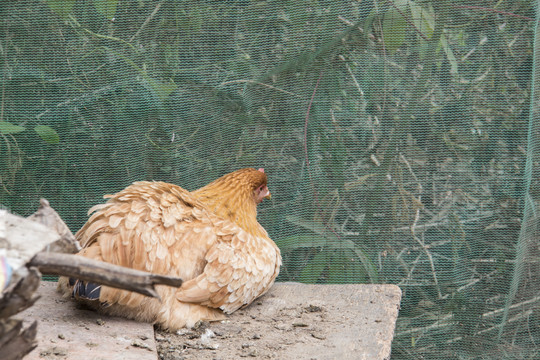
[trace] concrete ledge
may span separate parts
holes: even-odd
[[[50,282],[41,282],[40,287],[36,294],[42,296],[34,306],[22,312],[19,316],[28,322],[38,319],[38,347],[29,354],[25,359],[32,360],[43,359],[50,360],[63,359],[122,360],[157,360],[153,325],[141,323],[119,318],[105,317],[93,311],[78,308],[78,304],[68,299],[63,299],[60,294],[56,292],[56,283]]]
[[[196,330],[187,330],[174,334],[157,331],[156,338],[159,357],[163,359],[237,359],[243,357],[267,359],[389,359],[393,335],[401,297],[401,290],[395,285],[310,285],[294,283],[278,283],[263,297],[247,308],[236,312],[223,322],[206,325]],[[78,309],[74,302],[62,299],[55,291],[56,283],[41,283],[38,293],[42,297],[35,306],[20,315],[28,320],[38,319],[38,347],[26,359],[115,359],[154,360],[158,358],[152,325],[139,323],[123,319],[105,317],[89,310]]]
[[[271,316],[287,310],[293,307],[305,309],[300,319],[311,313],[310,307],[317,306],[322,307],[322,312],[314,325],[323,337],[322,341],[312,344],[308,347],[304,347],[300,341],[291,348],[287,349],[288,353],[295,353],[301,356],[281,357],[293,359],[389,359],[395,324],[398,314],[401,297],[401,290],[396,285],[311,285],[295,283],[282,283],[275,286],[272,292],[266,295],[266,299],[262,299],[264,306],[259,306],[265,316]],[[309,333],[313,337],[317,335]]]

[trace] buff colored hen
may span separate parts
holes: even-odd
[[[83,248],[78,255],[123,266],[155,273],[180,277],[185,281],[180,288],[156,286],[162,301],[132,292],[66,278],[60,278],[59,287],[65,294],[94,305],[106,314],[123,316],[141,321],[157,323],[163,328],[173,331],[185,326],[191,327],[199,320],[214,321],[224,319],[225,315],[251,303],[255,299],[268,291],[278,274],[281,263],[280,251],[257,220],[257,204],[271,195],[267,187],[267,176],[262,169],[245,168],[226,175],[198,190],[189,192],[178,186],[162,182],[137,182],[116,194],[104,196],[110,199],[104,204],[94,206],[88,213],[94,213],[76,235]]]

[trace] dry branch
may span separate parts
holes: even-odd
[[[154,286],[158,284],[179,287],[182,285],[182,279],[178,278],[154,274],[115,265],[75,255],[42,252],[35,255],[30,261],[28,265],[37,267],[43,274],[60,275],[72,277],[81,280],[90,281],[100,284],[140,293],[144,295],[159,298]]]

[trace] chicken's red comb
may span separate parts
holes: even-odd
[[[259,168],[258,171],[260,171],[260,172],[264,173],[264,168]]]

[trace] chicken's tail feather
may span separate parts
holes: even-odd
[[[93,284],[95,283],[86,282],[71,278],[69,278],[69,284],[72,288],[72,297],[85,299],[88,300],[99,300],[101,289],[101,285]]]

